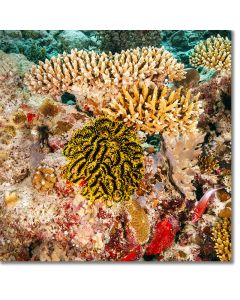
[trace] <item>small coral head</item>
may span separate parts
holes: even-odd
[[[65,147],[63,152],[69,162],[64,171],[64,176],[68,181],[79,184],[85,182],[80,193],[92,202],[96,201],[104,201],[108,206],[115,202],[129,200],[137,188],[139,183],[143,176],[143,150],[137,137],[135,132],[124,125],[123,122],[113,120],[107,117],[100,117],[85,125],[82,129],[77,130],[71,139]]]
[[[228,38],[224,38],[219,35],[215,36],[212,36],[206,40],[201,42],[195,46],[194,51],[190,59],[190,64],[196,67],[200,66],[204,67],[208,69],[214,69],[218,71],[231,71],[231,42]]]

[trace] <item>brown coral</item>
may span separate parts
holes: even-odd
[[[200,43],[195,46],[194,51],[190,59],[190,64],[196,67],[199,66],[203,66],[209,69],[215,69],[219,71],[231,71],[231,42],[228,38],[224,38],[219,35],[215,36],[217,37],[212,36],[205,41],[201,41]]]
[[[57,115],[59,111],[59,110],[57,106],[52,99],[48,99],[48,98],[44,100],[44,101],[39,108],[39,111],[43,116],[48,117],[53,117]]]
[[[149,222],[148,217],[145,211],[136,200],[134,200],[127,204],[126,209],[130,216],[130,227],[132,227],[135,233],[137,241],[141,244],[144,244],[148,240],[150,232],[150,226]]]
[[[186,94],[182,92],[181,88],[178,88],[175,92],[166,86],[162,90],[156,87],[152,89],[143,84],[141,88],[136,85],[133,86],[133,90],[128,90],[123,87],[122,90],[122,94],[119,94],[118,100],[113,99],[110,103],[108,108],[103,109],[104,112],[108,114],[122,119],[130,124],[133,124],[139,130],[141,130],[151,134],[165,131],[173,133],[177,133],[180,131],[195,131],[201,111],[200,106],[200,101],[198,101],[199,95],[191,96],[191,90],[189,89]]]
[[[230,261],[231,259],[231,232],[231,220],[227,218],[223,218],[223,220],[219,221],[216,225],[212,230],[212,238],[215,243],[214,247],[217,255],[221,262],[222,261]]]
[[[53,168],[46,166],[39,166],[36,170],[35,174],[33,176],[32,183],[35,189],[36,189],[40,192],[44,192],[49,191],[54,187],[56,180],[56,176]]]
[[[73,125],[68,122],[64,121],[58,121],[54,130],[54,134],[58,134],[60,135],[65,133],[69,131],[73,126]]]
[[[104,95],[108,93],[113,94],[116,87],[116,92],[120,86],[124,86],[139,82],[156,82],[163,84],[167,77],[169,82],[183,79],[185,74],[184,68],[183,64],[179,63],[173,57],[171,53],[161,48],[148,47],[150,48],[138,48],[125,51],[113,55],[110,51],[109,55],[105,53],[97,54],[96,52],[78,51],[75,49],[69,54],[64,53],[44,62],[39,62],[38,66],[33,66],[31,72],[25,75],[25,82],[30,90],[35,93],[45,94],[58,95],[66,91],[78,93],[88,98],[99,98],[99,95]]]
[[[24,112],[20,110],[18,111],[17,111],[13,114],[12,118],[12,122],[16,125],[14,126],[20,127],[24,125],[27,120],[27,118]]]

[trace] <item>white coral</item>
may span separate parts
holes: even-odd
[[[172,176],[175,183],[181,191],[188,199],[195,199],[194,192],[195,189],[192,182],[199,169],[197,165],[199,155],[201,154],[201,150],[199,146],[203,141],[205,139],[203,134],[197,131],[183,134],[175,137],[164,134],[164,138],[166,149],[166,154],[170,162],[172,169]]]

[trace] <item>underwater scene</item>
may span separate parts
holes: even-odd
[[[46,30],[0,30],[0,262],[20,261],[59,262],[63,261],[164,262],[196,262],[210,261],[229,262],[232,256],[231,235],[231,71],[231,31],[224,30]]]

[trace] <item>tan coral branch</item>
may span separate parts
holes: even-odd
[[[159,132],[165,132],[176,133],[184,131],[195,131],[201,111],[201,104],[198,99],[199,95],[191,96],[191,90],[188,90],[186,94],[182,92],[182,88],[178,88],[175,92],[166,86],[163,89],[155,87],[154,89],[150,88],[143,84],[141,88],[135,84],[132,89],[122,88],[122,93],[120,93],[117,99],[112,99],[107,108],[103,108],[103,112],[114,117],[117,117],[124,120],[124,121],[134,125],[139,130],[141,130],[151,134]]]

